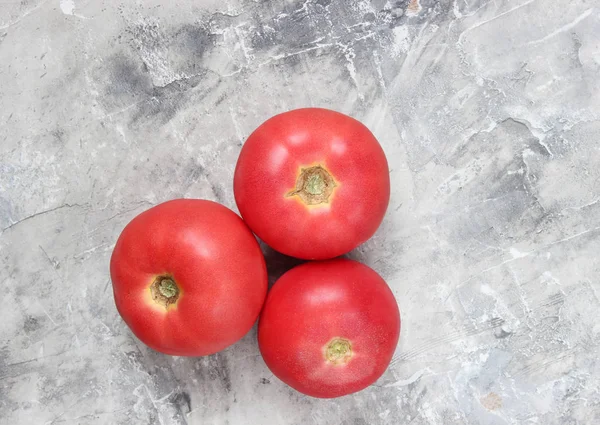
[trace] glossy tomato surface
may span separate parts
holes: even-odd
[[[319,108],[304,108],[283,113],[269,119],[253,132],[243,146],[236,167],[234,179],[234,194],[241,215],[249,226],[260,238],[274,249],[288,255],[305,259],[327,259],[341,255],[353,249],[372,236],[382,221],[389,202],[390,190],[389,170],[384,152],[372,133],[360,122],[341,113]]]
[[[329,261],[306,263],[290,270],[279,279],[269,293],[259,321],[258,340],[261,353],[267,365],[274,375],[298,391],[314,397],[327,398],[342,396],[359,391],[374,383],[385,371],[391,360],[398,342],[400,330],[400,319],[399,310],[393,294],[384,280],[374,271],[365,265],[345,259],[334,259]]]
[[[163,203],[140,214],[127,225],[118,239],[111,258],[110,270],[117,309],[127,324],[138,338],[153,349],[167,354],[183,356],[197,356],[215,353],[234,343],[246,334],[256,320],[264,302],[267,289],[267,276],[264,258],[256,239],[238,215],[221,205],[211,201],[180,199]]]

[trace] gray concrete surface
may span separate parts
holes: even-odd
[[[0,424],[492,424],[600,424],[600,328],[599,315],[600,239],[600,3],[596,0],[420,0],[388,2],[381,0],[205,0],[201,1],[27,0],[0,2]],[[175,358],[157,354],[136,341],[115,311],[108,274],[109,255],[120,231],[133,216],[155,204],[176,197],[205,197],[235,208],[231,187],[234,164],[243,141],[259,123],[276,113],[302,106],[322,106],[348,113],[367,124],[382,143],[389,159],[393,186],[389,211],[377,236],[350,255],[379,271],[393,288],[403,315],[402,335],[393,364],[376,385],[356,395],[328,401],[307,398],[286,387],[269,373],[257,351],[254,330],[235,346],[207,358]],[[267,249],[272,281],[295,262]]]

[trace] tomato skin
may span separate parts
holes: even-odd
[[[389,202],[390,184],[388,165],[384,152],[372,133],[359,121],[338,112],[319,108],[305,108],[290,111],[274,116],[258,127],[249,137],[242,148],[236,167],[234,179],[234,192],[237,205],[243,218],[256,235],[274,249],[284,254],[303,259],[327,259],[337,257],[355,248],[373,235],[383,219]],[[330,172],[336,184],[328,203],[308,206],[296,196],[288,196],[294,188],[301,170],[318,164]]]
[[[215,353],[234,343],[246,334],[257,319],[265,298],[268,284],[265,261],[257,241],[240,217],[226,207],[211,201],[202,200],[178,199],[159,204],[135,217],[125,228],[118,239],[111,257],[110,270],[116,306],[122,318],[140,340],[157,351],[178,356],[201,356]],[[181,292],[176,304],[165,307],[152,300],[150,287],[157,276],[168,275],[175,281]]]
[[[364,265],[347,259],[336,259],[327,261],[307,263],[296,267],[284,274],[275,284],[269,293],[259,321],[258,334],[259,347],[264,360],[274,375],[296,390],[313,397],[326,398],[338,397],[359,391],[374,383],[384,372],[391,360],[398,342],[400,331],[400,314],[394,295],[383,279],[375,271]],[[338,338],[346,339],[351,345],[352,355],[346,363],[334,364],[325,357],[323,349],[332,341]]]

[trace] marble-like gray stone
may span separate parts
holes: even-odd
[[[600,260],[600,3],[596,0],[393,0],[205,0],[199,1],[25,0],[0,3],[0,318],[0,422],[4,424],[415,424],[600,424]],[[254,328],[241,342],[212,357],[174,359],[151,351],[134,338],[115,310],[108,273],[109,254],[120,231],[131,218],[154,204],[177,197],[213,198],[234,209],[232,173],[241,144],[257,125],[278,112],[304,106],[320,106],[339,110],[362,120],[380,140],[390,161],[392,200],[385,221],[375,237],[349,255],[372,266],[390,283],[401,308],[404,326],[393,364],[377,384],[358,394],[334,400],[316,400],[298,394],[273,377],[258,354]],[[265,248],[272,281],[295,262]]]

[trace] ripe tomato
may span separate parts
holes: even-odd
[[[305,259],[327,259],[341,255],[353,249],[371,237],[381,223],[389,202],[390,184],[387,160],[381,147],[371,132],[357,120],[337,112],[318,108],[307,108],[286,112],[269,119],[253,132],[243,146],[236,167],[234,179],[234,192],[237,205],[244,220],[260,238],[274,249],[288,255]]]
[[[345,395],[359,391],[374,383],[384,372],[391,360],[398,341],[400,329],[400,315],[394,296],[384,280],[374,271],[365,265],[345,259],[337,259],[321,262],[305,263],[284,274],[275,284],[268,296],[259,321],[258,336],[259,348],[267,365],[274,375],[298,391],[314,397],[331,398]]]
[[[163,203],[140,214],[127,225],[118,239],[111,258],[110,270],[117,309],[126,323],[140,340],[152,348],[167,354],[183,356],[197,356],[215,353],[234,343],[246,334],[256,320],[263,304],[267,289],[267,274],[264,258],[255,237],[236,214],[220,204],[204,200],[179,199]]]

